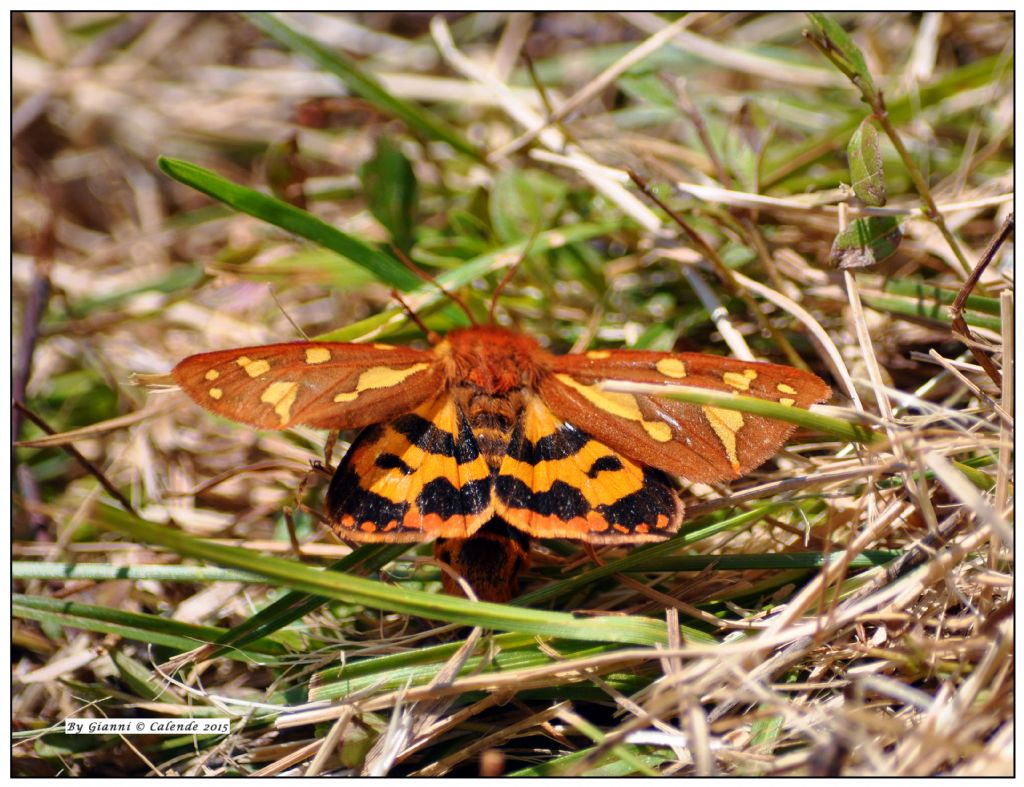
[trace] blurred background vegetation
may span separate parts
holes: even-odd
[[[1000,245],[964,303],[974,351],[954,331],[950,306],[1013,209],[1013,19],[1010,13],[837,14],[823,21],[789,13],[472,13],[260,14],[67,12],[13,15],[12,232],[14,455],[13,493],[15,773],[27,775],[300,773],[984,775],[1012,769],[1011,429],[1012,243]],[[482,644],[457,626],[340,600],[265,629],[245,660],[214,657],[185,666],[181,686],[166,687],[153,667],[242,624],[294,585],[238,573],[208,574],[184,553],[116,535],[119,508],[197,539],[218,539],[293,561],[284,509],[320,506],[327,481],[308,464],[323,455],[324,435],[313,430],[261,433],[208,416],[179,394],[135,385],[195,352],[312,337],[425,342],[389,294],[397,287],[435,332],[466,324],[466,316],[397,262],[403,254],[460,293],[481,320],[509,266],[526,257],[496,303],[496,318],[559,351],[621,346],[750,356],[814,369],[834,386],[834,405],[878,425],[889,443],[873,451],[818,433],[731,490],[749,496],[726,508],[727,488],[688,488],[689,535],[662,552],[601,549],[601,560],[631,573],[594,572],[587,552],[568,542],[539,544],[523,604],[547,612],[615,612],[606,641],[542,640],[485,617],[479,625],[508,632]],[[60,735],[64,716],[221,714],[221,698],[293,709],[308,699],[352,699],[368,702],[290,727],[261,706],[230,706],[245,717],[228,738],[133,741]],[[898,145],[881,124],[876,167],[889,197],[884,208],[853,187],[847,145],[871,110],[841,61],[853,50],[883,96]],[[363,548],[348,568],[401,588],[438,590],[428,546],[393,551]],[[408,705],[388,692],[428,684],[466,641],[471,669],[494,680]],[[831,251],[842,223],[869,215],[893,217],[856,271],[837,271]],[[708,653],[686,659],[610,656],[656,642],[629,621],[669,617],[667,645],[702,644]],[[299,509],[293,517],[306,559],[319,566],[352,553]],[[817,620],[818,640],[778,633],[797,620]],[[901,578],[902,595],[843,613]],[[771,646],[744,639],[753,623],[779,635]]]

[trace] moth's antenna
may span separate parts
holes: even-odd
[[[494,325],[494,314],[496,307],[498,297],[501,292],[513,277],[521,265],[529,255],[532,249],[533,245],[540,233],[540,229],[538,226],[529,238],[519,259],[511,266],[495,289],[492,295],[491,303],[488,314],[490,324]]]
[[[437,287],[439,291],[457,305],[468,317],[472,326],[479,327],[479,325],[471,312],[463,301],[453,293],[449,291],[431,275],[415,264],[402,250],[392,244],[390,248],[404,265],[415,274],[427,282],[432,284]]]
[[[268,288],[271,296],[288,321],[303,338],[306,341],[310,341],[309,337],[305,332],[291,317],[280,301],[275,292],[272,286]]]
[[[427,337],[428,341],[432,344],[436,344],[440,342],[440,336],[435,332],[426,326],[411,307],[406,303],[396,289],[391,289],[391,296],[401,305],[403,309]]]

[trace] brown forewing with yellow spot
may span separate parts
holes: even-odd
[[[550,355],[531,338],[495,326],[455,330],[429,351],[383,345],[299,342],[208,353],[187,358],[173,370],[174,379],[195,401],[213,412],[259,428],[281,429],[300,424],[327,429],[362,428],[331,482],[326,506],[337,533],[357,541],[398,542],[438,539],[437,557],[467,574],[481,598],[506,601],[512,594],[529,537],[573,538],[600,544],[663,540],[679,528],[683,512],[673,476],[706,483],[738,478],[774,455],[794,429],[788,423],[715,407],[691,405],[652,396],[603,391],[601,381],[670,382],[748,395],[802,408],[827,399],[831,390],[818,376],[789,367],[702,355],[602,349],[578,355]]]

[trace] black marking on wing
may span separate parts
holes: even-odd
[[[583,517],[591,510],[588,502],[580,490],[562,481],[555,481],[547,491],[534,492],[522,481],[509,475],[499,475],[495,482],[495,490],[500,499],[511,508],[527,509],[543,516],[555,516],[564,520],[571,520],[576,517]]]
[[[353,517],[357,523],[370,522],[382,530],[392,522],[402,522],[409,508],[409,502],[396,503],[361,487],[357,476],[349,467],[342,465],[334,475],[329,488],[327,498],[327,508],[332,521],[340,521],[343,515],[347,514]]]
[[[382,469],[394,469],[398,470],[404,475],[410,475],[415,471],[400,457],[391,453],[383,453],[375,459],[375,465]]]
[[[408,414],[400,417],[390,424],[391,428],[404,436],[412,444],[429,453],[455,458],[457,464],[464,464],[473,461],[480,455],[471,430],[464,415],[459,413],[460,433],[457,439],[453,434],[438,428],[428,420],[416,414]]]
[[[588,477],[595,478],[603,471],[615,471],[622,470],[623,466],[621,460],[616,456],[605,456],[596,460],[591,466],[587,472]]]
[[[664,530],[668,531],[677,518],[678,500],[674,484],[664,472],[648,467],[643,467],[644,483],[641,489],[624,497],[612,504],[601,505],[596,508],[613,526],[617,524],[634,531],[638,525],[647,525],[653,530]],[[658,528],[659,515],[664,517],[668,520],[665,528]]]
[[[590,436],[569,424],[563,424],[557,431],[534,442],[526,438],[520,426],[509,443],[508,455],[512,458],[533,466],[545,461],[554,461],[564,459],[575,455],[591,440]]]
[[[459,515],[470,515],[479,513],[489,506],[492,479],[488,477],[480,480],[468,482],[457,488],[446,478],[436,478],[425,484],[416,501],[422,515],[436,514],[444,520]]]

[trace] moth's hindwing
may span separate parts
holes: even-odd
[[[779,450],[795,427],[789,423],[718,407],[693,405],[658,397],[605,391],[600,388],[602,380],[627,380],[646,383],[675,383],[762,398],[789,406],[806,407],[829,398],[831,390],[817,375],[785,366],[689,353],[674,354],[633,351],[596,351],[581,355],[554,356],[553,373],[542,382],[540,393],[555,415],[571,423],[584,424],[595,438],[638,462],[691,480],[708,483],[738,478],[764,462]]]
[[[477,446],[465,417],[460,413],[450,395],[444,393],[413,411],[364,430],[357,438],[337,470],[328,491],[327,511],[338,535],[361,541],[384,542],[422,541],[437,538],[467,538],[493,516],[491,473]]]
[[[495,513],[514,527],[537,538],[575,538],[597,543],[612,543],[662,540],[677,530],[682,518],[682,507],[672,481],[661,471],[637,464],[576,426],[562,421],[538,397],[530,397],[521,421],[514,432],[495,481]],[[583,418],[575,423],[589,423]]]
[[[359,428],[412,410],[426,399],[436,395],[443,381],[433,353],[388,345],[298,342],[220,351],[191,356],[180,362],[171,372],[176,383],[197,403],[216,414],[263,429],[281,429],[301,424],[324,429]]]

